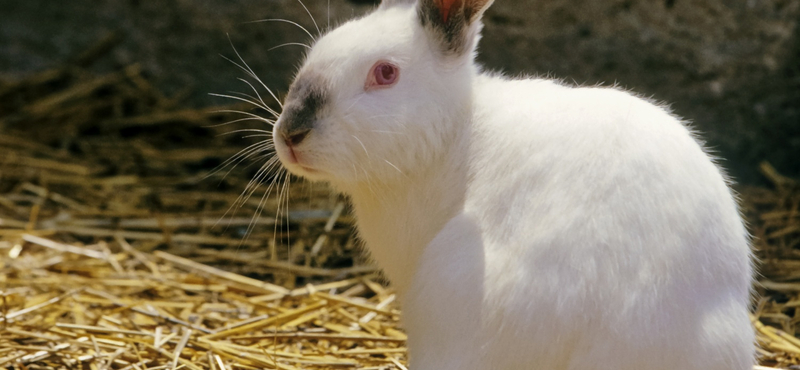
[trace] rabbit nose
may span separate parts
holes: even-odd
[[[308,134],[311,130],[310,128],[303,128],[305,129],[296,130],[292,132],[286,133],[282,135],[287,146],[293,146],[298,145],[306,138]]]

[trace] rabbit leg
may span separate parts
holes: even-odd
[[[469,215],[462,213],[451,219],[430,243],[421,257],[413,282],[404,302],[405,321],[409,336],[411,368],[415,370],[442,370],[453,369],[466,370],[487,368],[482,363],[481,334],[484,268],[484,252],[480,229],[477,224]]]

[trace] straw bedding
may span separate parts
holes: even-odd
[[[167,96],[152,86],[135,64],[99,76],[87,69],[119,40],[112,34],[62,66],[13,81],[0,82],[0,367],[8,369],[327,369],[332,368],[405,369],[407,354],[394,293],[360,254],[346,202],[321,185],[304,184],[257,170],[270,153],[262,147],[225,177],[230,165],[213,177],[206,174],[242,149],[265,138],[245,134],[223,135],[241,129],[270,129],[262,123],[244,122],[222,123],[248,117],[232,110],[268,114],[240,104],[200,109],[186,108],[181,100],[189,91]],[[800,364],[800,341],[797,337],[800,299],[800,183],[783,177],[766,163],[761,167],[772,188],[740,188],[761,266],[753,317],[758,332],[762,365],[781,367]],[[239,196],[254,176],[276,187],[265,197],[266,184],[246,199]]]

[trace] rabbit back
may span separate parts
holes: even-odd
[[[475,80],[469,182],[464,210],[479,228],[484,255],[483,282],[482,328],[493,335],[484,342],[488,361],[505,369],[524,369],[534,363],[543,368],[586,369],[656,369],[662,363],[665,369],[750,369],[753,363],[754,339],[748,315],[752,271],[749,241],[734,198],[724,175],[686,125],[663,108],[616,88],[572,88],[549,80],[514,80],[482,75]]]

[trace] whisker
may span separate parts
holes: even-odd
[[[246,115],[254,119],[273,125],[275,121],[273,120],[268,119],[253,113],[243,111],[233,110],[220,110],[212,112],[215,113],[234,113],[239,114]],[[211,126],[207,126],[210,127],[215,127],[220,125],[213,125]]]
[[[244,66],[231,59],[224,55],[220,54],[219,55],[220,57],[233,64],[248,75],[249,76],[257,79],[253,71],[249,69],[249,65],[247,68]],[[240,60],[242,60],[241,55],[240,57],[237,49],[233,45],[229,35],[228,37],[235,54],[238,56]]]
[[[249,189],[252,191],[251,187],[260,185],[262,180],[264,176],[268,175],[275,167],[280,165],[278,157],[273,155],[270,159],[265,162],[264,164],[253,177],[248,183],[245,188],[245,192]]]
[[[321,32],[313,16],[309,10],[302,1],[303,0],[298,0],[298,1],[300,4],[305,10],[311,19],[316,29],[318,34],[321,35]]]
[[[258,163],[262,163],[261,165],[263,168],[264,164],[263,159],[273,157],[275,153],[273,153],[266,148],[267,152],[263,154],[258,154],[258,152],[253,152],[238,160],[236,164],[225,174],[224,178],[235,168],[239,165],[246,160],[250,160],[251,163],[246,166],[243,170],[247,169]],[[239,207],[243,206],[247,201],[247,199],[244,199]],[[267,167],[269,167],[275,167],[271,165]],[[273,170],[270,168],[267,171]],[[239,199],[237,196],[237,202]],[[259,166],[259,171],[261,168]]]
[[[263,154],[258,154],[258,152],[253,152],[249,154],[243,158],[239,160],[236,166],[240,165],[244,160],[248,160],[252,162],[242,169],[245,170],[253,166],[253,165],[261,163],[263,165],[264,162],[263,159],[273,157],[275,153],[269,148],[265,148]]]
[[[244,79],[240,78],[239,79],[239,80],[245,83],[250,86],[250,87],[254,92],[258,98],[259,101],[267,108],[266,110],[270,113],[276,118],[280,117],[279,116],[279,115],[276,111],[272,109],[266,104],[261,96],[258,92],[256,88],[248,81]]]
[[[258,118],[252,118],[248,117],[250,118],[242,118],[218,124],[205,126],[202,127],[211,128],[225,126],[225,125],[246,121],[253,121],[266,122],[262,119]],[[271,122],[266,121],[267,123],[272,124]],[[220,135],[224,135],[228,133],[222,133],[224,134],[220,134]]]
[[[262,165],[252,179],[248,183],[243,191],[241,195],[244,196],[238,206],[240,207],[243,206],[262,183],[263,179],[271,170],[277,163],[277,157],[273,157]]]
[[[220,172],[233,163],[236,164],[228,170],[222,180],[224,180],[227,176],[235,167],[249,156],[258,151],[270,149],[271,143],[267,142],[260,142],[249,145],[224,161],[216,167],[203,178],[206,179]]]
[[[252,233],[256,225],[256,221],[260,216],[263,211],[266,200],[271,192],[271,187],[265,190],[257,206],[252,219],[247,228],[243,240],[247,241]],[[276,222],[277,224],[277,217]]]
[[[258,107],[274,115],[274,110],[267,105],[261,98],[260,96],[254,96],[246,93],[234,91],[229,91],[228,93],[236,96],[249,99],[252,105],[258,103]],[[247,81],[240,78],[238,79],[247,83]],[[255,95],[258,95],[257,91]]]
[[[384,160],[384,161],[396,170],[401,174],[404,176],[409,177],[404,173],[399,169],[399,168],[389,161],[385,159]]]
[[[263,104],[264,106],[268,106],[267,105],[264,101],[261,96],[251,83],[245,79],[241,78],[238,78],[236,79],[248,85],[253,91],[256,95],[257,96],[257,100]],[[255,98],[251,96],[249,96],[252,98]]]
[[[246,132],[252,132],[267,133],[271,133],[271,131],[267,130],[249,128],[247,129],[239,129],[219,134],[219,136],[229,135],[232,134]]]
[[[289,205],[289,198],[291,194],[290,192],[291,180],[291,175],[287,172],[285,183],[285,193],[284,198],[285,208],[284,206],[286,221],[286,225],[287,245],[291,247],[290,228]]]
[[[362,99],[363,95],[360,95],[349,107],[344,110],[345,114],[348,114],[349,110]]]
[[[275,216],[276,221],[274,225],[273,232],[273,243],[275,243],[277,249],[277,239],[279,219],[280,205],[279,203],[278,205]],[[269,186],[272,187],[277,183],[278,179],[285,175],[288,171],[284,167],[280,167],[278,174],[273,180],[272,184]]]
[[[276,214],[275,218],[276,220],[274,231],[275,238],[277,238],[279,227],[279,220],[281,220],[280,214],[283,206],[283,197],[286,192],[286,187],[290,176],[288,172],[282,167],[283,173],[282,180],[282,185],[280,186],[280,190],[278,190],[278,194]],[[287,204],[286,217],[286,225],[287,231],[289,226],[288,210],[288,206]],[[288,242],[288,248],[291,248],[291,244]],[[288,232],[287,235],[288,238]]]
[[[267,110],[269,109],[261,105],[257,102],[244,98],[236,96],[230,95],[213,93],[209,93],[209,95],[213,96],[226,98],[230,99],[237,100],[251,104],[259,108],[260,108]]]
[[[374,196],[378,197],[378,195],[373,188],[372,185],[371,177],[364,167],[359,164],[359,166],[364,174],[368,189]]]
[[[238,52],[231,40],[229,34],[228,36],[229,42],[231,46],[238,58],[244,66],[240,65],[229,58],[228,58],[221,54],[222,57],[235,65],[257,81],[260,85],[266,89],[280,107],[283,108],[283,106],[281,102],[268,86],[260,79],[244,60]]]
[[[367,156],[368,159],[370,159],[370,156],[365,146],[361,140],[356,136],[354,135],[350,135],[357,140],[365,152]]]
[[[291,230],[289,227],[289,198],[292,194],[292,177],[290,173],[286,177],[286,196],[283,198],[286,203],[286,239],[291,243],[292,239],[291,238]]]
[[[259,168],[258,172],[263,172],[259,178],[259,185],[260,183],[260,177],[266,176],[264,175],[270,172],[274,164],[272,159],[267,161]],[[267,153],[259,155],[256,155],[256,152],[252,152],[241,160],[247,159],[253,159],[255,161],[259,158],[263,158],[270,155],[271,153]],[[244,204],[248,199],[249,195],[245,198],[240,206]],[[264,150],[269,150],[269,148],[265,148]],[[245,189],[246,191],[248,187],[246,185]],[[248,184],[254,180],[252,179]],[[240,159],[239,163],[241,163]]]
[[[233,211],[231,217],[233,217],[238,209],[247,201],[241,201],[244,194],[245,193],[240,193],[240,194],[237,198],[228,208],[225,212],[220,218],[214,225],[214,227],[216,227],[220,221]],[[263,165],[262,164],[262,168],[268,165],[269,161]],[[242,239],[245,240],[247,239]]]
[[[247,24],[255,23],[272,22],[282,22],[291,24],[299,28],[305,32],[312,40],[316,41],[315,37],[305,28],[299,24],[295,22],[289,20],[283,19],[278,19],[272,18],[274,19],[265,19],[246,22],[244,23]]]
[[[268,152],[263,154],[257,155],[254,153],[251,154],[252,157],[248,157],[253,160],[253,162],[261,163],[262,162],[261,160],[269,157],[273,157],[274,155],[274,153],[270,151]],[[268,148],[266,149],[270,149],[272,148]]]
[[[232,162],[236,161],[240,157],[266,147],[272,143],[266,142],[258,142],[250,145],[242,149],[232,156],[224,161],[208,174],[205,178],[212,176],[218,172]]]
[[[266,200],[272,192],[275,184],[275,180],[265,189],[263,194],[259,200],[250,223],[249,223],[244,235],[243,240],[247,240],[252,233],[255,227],[255,221],[259,218],[263,211],[265,206]],[[239,208],[250,198],[257,188],[257,185],[246,197],[242,202],[237,208]],[[276,216],[275,221],[276,226],[279,220]],[[259,184],[260,184],[263,179],[259,179]]]
[[[267,50],[267,51],[271,51],[277,49],[281,47],[288,46],[293,46],[291,45],[298,46],[302,46],[309,49],[313,48],[309,45],[303,43],[293,42],[288,42],[290,43],[286,43],[275,46],[268,49]]]
[[[242,193],[242,198],[238,205],[239,208],[244,205],[248,201],[263,182],[267,174],[269,174],[275,167],[276,163],[270,160],[261,167],[256,175],[253,179],[251,179],[246,188]],[[274,177],[272,183],[267,187],[267,191],[271,192],[276,182]]]
[[[224,55],[220,54],[219,54],[222,58],[229,62],[233,64],[241,70],[246,74],[251,77],[256,78],[250,70],[249,70],[243,66]],[[236,52],[236,50],[234,47],[234,51]]]

